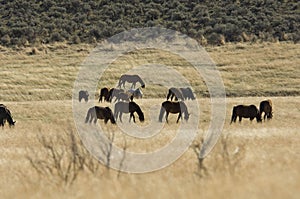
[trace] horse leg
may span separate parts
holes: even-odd
[[[179,113],[176,123],[178,123],[178,122],[181,117],[181,113]]]
[[[239,122],[241,122],[242,121],[242,117],[240,115],[239,117]]]
[[[129,123],[132,117],[135,124],[135,121],[136,123],[134,113],[132,111],[130,114]]]
[[[266,111],[264,114],[264,122],[267,116]]]
[[[168,118],[169,112],[166,112],[166,121],[168,124]]]
[[[121,111],[119,116],[120,122],[122,122],[122,113]]]

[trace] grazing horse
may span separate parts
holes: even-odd
[[[79,93],[79,101],[80,103],[82,99],[84,99],[86,103],[88,100],[89,95],[88,91],[84,90],[86,91],[83,90],[80,90]]]
[[[138,99],[143,97],[143,93],[140,88],[136,89],[130,89],[126,92],[128,93],[135,98],[137,98]]]
[[[121,76],[119,80],[118,87],[121,88],[122,84],[124,89],[125,87],[125,82],[132,83],[131,88],[135,88],[137,82],[139,82],[140,83],[142,88],[145,88],[145,84],[141,78],[137,75],[129,75],[125,74]]]
[[[110,96],[109,95],[109,89],[105,87],[101,89],[100,92],[99,101],[97,102],[102,102],[102,100],[107,101],[109,101]]]
[[[108,101],[111,102],[113,98],[118,96],[120,92],[121,93],[125,91],[122,89],[113,88],[109,90],[109,92]]]
[[[0,104],[0,126],[2,126],[2,128],[3,128],[6,121],[8,121],[10,127],[13,126],[14,126],[15,122],[16,121],[13,121],[10,110],[4,105],[2,104]]]
[[[132,117],[134,122],[135,122],[135,119],[134,112],[138,113],[139,119],[142,123],[144,120],[144,115],[139,105],[134,102],[117,102],[115,105],[114,113],[114,117],[115,117],[117,121],[118,116],[120,120],[122,123],[122,114],[125,113],[130,113],[129,123],[131,120]]]
[[[191,89],[192,88],[187,87],[185,88],[180,88],[180,90],[185,100],[190,100],[188,99],[195,100],[195,97]]]
[[[116,97],[116,98],[114,102],[124,101],[129,102],[129,100],[132,98],[130,97],[134,97],[127,94],[128,93],[120,92]]]
[[[113,98],[118,96],[119,92],[120,93],[125,91],[122,89],[113,88],[109,89],[105,87],[100,90],[99,102],[102,102],[102,100],[109,102],[111,102]]]
[[[257,122],[261,122],[262,120],[259,111],[255,105],[245,106],[247,105],[238,105],[233,107],[231,122],[230,125],[232,122],[236,122],[237,117],[239,117],[239,122],[241,122],[243,117],[246,118],[250,118],[250,122],[251,121],[255,118],[256,118]]]
[[[112,124],[115,124],[116,122],[113,115],[112,110],[108,107],[103,107],[95,106],[93,107],[92,107],[88,110],[85,122],[86,124],[87,122],[91,123],[93,119],[95,124],[98,118],[99,119],[104,119],[104,123],[107,124],[108,120],[110,120]]]
[[[179,119],[182,118],[182,114],[184,113],[184,119],[187,121],[189,119],[189,115],[187,107],[185,103],[181,101],[182,102],[177,102],[165,101],[164,103],[163,101],[161,108],[159,118],[159,122],[162,122],[162,119],[165,112],[166,112],[166,121],[168,124],[168,117],[169,113],[173,113],[174,114],[179,113],[176,123],[178,123]]]
[[[267,117],[268,121],[270,118],[271,120],[273,116],[272,107],[272,101],[270,100],[265,100],[261,102],[260,101],[260,106],[259,110],[260,112],[260,116],[261,118],[263,111],[264,113],[264,121]]]
[[[175,96],[175,99],[177,102],[179,98],[180,100],[184,101],[184,98],[181,92],[178,88],[173,87],[169,89],[168,92],[167,96],[167,100],[169,100],[170,97],[171,101],[172,101]]]

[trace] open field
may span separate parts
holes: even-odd
[[[222,135],[215,148],[204,161],[202,166],[199,165],[195,151],[209,125],[211,111],[209,98],[203,98],[205,86],[199,79],[194,80],[190,70],[180,72],[190,80],[197,97],[200,111],[198,135],[195,141],[179,159],[169,166],[161,170],[143,174],[135,174],[119,173],[96,162],[84,149],[78,139],[72,113],[72,88],[80,65],[92,48],[91,46],[70,46],[59,44],[38,49],[37,55],[29,55],[31,48],[18,51],[2,48],[0,53],[1,83],[0,102],[8,106],[17,122],[15,127],[11,129],[7,126],[0,130],[0,180],[0,198],[172,198],[260,198],[299,198],[300,176],[300,137],[299,133],[300,105],[300,67],[299,45],[284,43],[266,43],[262,44],[231,44],[221,47],[210,47],[206,49],[215,62],[222,76],[228,97],[226,101],[226,119]],[[164,146],[175,136],[174,132],[181,124],[175,124],[176,116],[170,115],[170,125],[165,125],[159,134],[143,140],[122,134],[117,127],[113,127],[115,134],[115,144],[122,147],[126,138],[126,151],[149,152]],[[274,119],[260,124],[245,119],[240,123],[230,125],[231,109],[234,104],[254,104],[258,106],[259,102],[267,98],[272,99],[274,107]],[[59,171],[64,171],[73,156],[68,155],[75,141],[79,154],[86,158],[82,170],[76,170],[78,175],[74,181],[60,178]],[[146,121],[144,125],[149,124],[150,113],[149,108],[162,102],[164,98],[154,98],[155,94],[164,95],[156,86],[147,94],[147,86],[144,91],[146,98],[136,100],[145,112]],[[107,75],[115,78],[114,69],[118,62],[128,64],[125,68],[139,62],[128,62],[131,58],[126,57],[116,61]],[[51,153],[51,147],[62,153],[62,168],[58,169]],[[40,174],[30,163],[30,159],[40,166]],[[175,68],[179,70],[184,66],[183,62],[178,62]],[[51,143],[48,147],[42,142],[43,137]],[[154,51],[150,57],[145,56],[145,60],[158,56]],[[74,142],[70,141],[70,133],[77,138]],[[168,64],[179,61],[174,58]],[[191,118],[196,115],[192,111]],[[108,86],[113,86],[113,80]],[[101,120],[100,125],[104,126]]]

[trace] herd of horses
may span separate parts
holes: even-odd
[[[96,123],[97,119],[103,119],[105,124],[110,120],[115,125],[118,118],[122,123],[122,117],[123,113],[130,114],[129,121],[130,122],[132,118],[135,123],[135,114],[136,112],[141,122],[145,120],[143,112],[138,104],[132,100],[135,98],[142,98],[143,94],[140,88],[139,88],[135,89],[136,83],[140,83],[141,88],[145,88],[145,82],[137,75],[121,75],[117,88],[113,88],[109,89],[105,87],[100,90],[99,101],[97,102],[112,102],[115,97],[114,113],[109,107],[94,106],[88,110],[85,122],[92,122]],[[165,114],[165,120],[168,124],[168,118],[169,114],[178,114],[176,122],[177,123],[183,118],[188,121],[190,114],[184,100],[194,100],[196,99],[190,87],[184,88],[178,88],[172,87],[168,89],[166,101],[162,102],[158,120],[159,122],[163,122],[163,118]],[[249,118],[251,122],[255,117],[258,122],[262,122],[262,114],[264,113],[263,120],[272,119],[273,115],[272,108],[272,104],[271,100],[264,100],[259,104],[259,109],[254,105],[238,105],[233,107],[231,120],[230,124],[234,122],[239,118],[239,122],[241,122],[243,118]],[[125,92],[125,82],[132,83],[131,88]],[[88,97],[88,93],[85,91],[79,91],[86,94],[84,95]],[[79,101],[84,98],[79,93]]]
[[[129,123],[132,118],[135,123],[135,112],[142,123],[145,119],[143,111],[137,103],[132,100],[135,98],[142,98],[143,94],[140,88],[144,88],[145,88],[145,82],[137,75],[122,75],[118,83],[118,88],[109,89],[105,87],[100,90],[99,102],[112,102],[115,97],[115,101],[114,112],[108,107],[95,106],[90,108],[87,112],[85,123],[92,122],[96,123],[97,119],[104,120],[105,125],[109,120],[114,125],[119,117],[121,123],[123,113],[130,114]],[[169,114],[179,114],[176,123],[183,118],[188,121],[190,114],[184,100],[195,100],[195,97],[192,91],[189,87],[185,88],[177,88],[173,87],[168,90],[166,101],[162,102],[160,111],[158,121],[162,123],[164,115],[167,123]],[[243,118],[249,118],[252,122],[256,117],[256,121],[259,122],[272,119],[273,115],[272,104],[272,100],[265,100],[260,102],[258,109],[255,105],[238,105],[233,107],[231,120],[230,124],[234,122],[239,118],[239,122],[241,122]],[[10,111],[4,104],[0,104],[0,126],[4,127],[4,126],[7,121],[10,127],[15,125],[15,121],[13,119]],[[88,91],[81,90],[79,93],[79,103],[84,99],[87,103],[89,96]],[[125,92],[125,82],[132,83],[131,88]],[[136,83],[141,84],[139,88],[135,89]]]

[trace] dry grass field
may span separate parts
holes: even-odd
[[[169,66],[176,62],[175,68],[190,81],[197,96],[200,111],[198,135],[194,142],[180,158],[169,166],[160,170],[143,174],[128,174],[109,169],[96,161],[85,149],[80,142],[75,127],[72,110],[72,90],[80,65],[92,49],[92,46],[71,46],[59,44],[37,48],[33,56],[31,48],[13,49],[0,48],[0,89],[0,102],[8,106],[17,122],[13,129],[6,126],[0,130],[0,198],[225,198],[300,198],[300,137],[299,133],[300,105],[300,45],[285,43],[262,43],[260,44],[230,44],[220,47],[206,47],[207,51],[216,64],[222,76],[228,97],[226,101],[226,119],[222,135],[214,149],[200,165],[197,158],[197,150],[210,123],[210,98],[204,97],[206,88],[201,80],[193,78],[193,69],[186,71],[181,70],[184,65],[178,58],[167,58]],[[148,139],[141,140],[123,134],[117,127],[113,127],[115,135],[114,144],[123,147],[125,139],[127,151],[148,152],[160,148],[170,141],[175,136],[174,132],[181,124],[175,124],[176,116],[170,115],[170,124],[165,126],[159,134]],[[230,124],[231,110],[235,104],[254,104],[258,106],[259,102],[267,98],[273,100],[274,110],[274,118],[261,124],[244,119],[241,123]],[[143,90],[147,98],[135,100],[145,112],[146,123],[150,116],[149,109],[153,104],[159,105],[163,100],[164,93],[154,86]],[[133,58],[120,57],[106,74],[113,80],[118,63],[140,64],[140,62],[127,62]],[[152,59],[162,59],[156,51],[135,55],[146,62]],[[114,81],[110,81],[107,86],[113,86]],[[104,127],[103,121],[98,121],[100,125]],[[103,78],[99,83],[99,88],[103,83]],[[128,66],[124,65],[120,71]],[[97,105],[111,105],[107,103]],[[154,98],[156,94],[160,98]],[[106,127],[112,127],[109,123]]]

